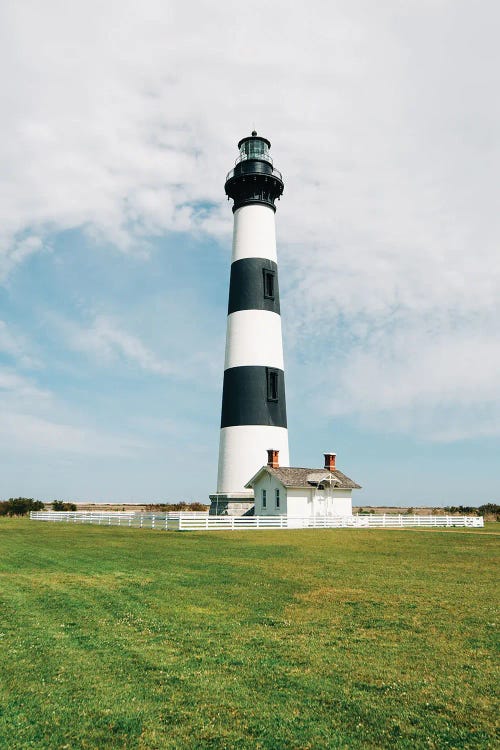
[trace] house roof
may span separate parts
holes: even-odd
[[[251,486],[261,473],[264,470],[279,480],[285,487],[296,488],[306,488],[317,485],[321,480],[332,477],[334,487],[340,489],[358,489],[362,487],[337,469],[332,471],[327,469],[288,467],[272,468],[268,466],[263,466],[252,479],[250,479],[246,486]]]

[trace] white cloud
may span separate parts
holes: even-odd
[[[7,368],[0,368],[0,448],[4,456],[13,450],[26,457],[34,453],[75,454],[99,456],[129,456],[134,455],[145,446],[139,441],[126,435],[118,435],[83,424],[81,416],[68,413],[68,409],[50,390],[39,387],[33,378],[22,376]]]
[[[98,456],[137,456],[137,451],[145,447],[140,442],[121,435],[115,435],[80,426],[63,423],[32,414],[10,412],[3,415],[0,425],[0,443],[5,451],[15,448],[20,449],[26,456],[39,451],[51,454],[72,454]]]
[[[23,335],[18,330],[14,331],[9,327],[5,321],[0,320],[0,353],[10,358],[21,367],[30,368],[39,366],[39,362],[31,352],[32,348]]]
[[[147,320],[129,320],[114,315],[90,312],[85,322],[77,322],[49,313],[45,317],[46,324],[54,331],[59,342],[63,342],[69,349],[83,353],[99,366],[108,367],[118,364],[147,373],[180,380],[198,380],[200,371],[204,373],[204,382],[220,381],[220,365],[223,355],[220,345],[222,336],[215,342],[209,337],[210,331],[206,332],[204,338],[197,330],[196,341],[191,328],[197,325],[196,318],[179,316],[170,320],[159,341],[152,331],[147,331]],[[159,345],[162,351],[169,351],[169,358],[154,350],[154,345]],[[184,340],[196,344],[185,350]],[[168,318],[168,305],[160,313]],[[139,333],[129,331],[130,326],[140,329]],[[214,355],[214,350],[220,354],[220,362]],[[145,342],[148,338],[153,339],[153,343]],[[156,308],[156,315],[160,314]]]
[[[12,270],[30,256],[40,251],[43,247],[43,242],[40,237],[32,235],[18,239],[7,237],[6,244],[3,249],[0,245],[0,281],[4,280]]]
[[[440,324],[435,331],[431,324],[419,326],[409,323],[395,326],[390,337],[386,330],[372,331],[327,365],[316,378],[319,392],[323,393],[328,389],[331,398],[321,406],[328,415],[354,414],[373,429],[411,432],[416,436],[442,441],[499,434],[500,414],[500,349],[496,336],[486,330],[479,336],[474,326],[465,326],[456,331],[445,329]]]
[[[173,371],[172,364],[158,357],[137,337],[123,330],[116,322],[105,316],[97,316],[89,328],[80,328],[73,325],[63,324],[67,331],[69,344],[74,348],[85,352],[102,361],[109,363],[120,359],[128,362],[147,372],[163,375],[170,375]]]
[[[473,402],[475,413],[499,399],[496,334],[500,293],[498,178],[500,164],[498,83],[500,64],[495,32],[499,19],[498,4],[486,1],[479,8],[456,0],[316,3],[255,2],[237,9],[230,3],[94,2],[62,4],[48,1],[3,4],[0,62],[12,75],[4,76],[0,192],[0,271],[7,273],[28,254],[41,249],[50,233],[78,226],[127,250],[144,252],[148,236],[171,231],[199,231],[227,238],[232,216],[221,195],[224,175],[231,165],[233,143],[254,125],[274,140],[276,165],[284,171],[286,188],[277,213],[288,342],[298,355],[318,338],[318,368],[328,372],[342,395],[331,409],[370,416],[377,402],[391,424],[410,431],[416,424],[426,435],[484,435],[488,420],[470,420],[463,401]],[[172,365],[155,355],[143,342],[103,317],[79,337],[78,346],[106,358],[123,358],[150,372],[169,375]],[[469,355],[480,343],[483,367]],[[336,332],[326,345],[319,343],[326,330]],[[373,399],[373,378],[380,384],[380,393]]]
[[[7,399],[10,404],[20,401],[36,404],[47,403],[51,398],[50,392],[37,386],[35,382],[30,378],[20,375],[9,368],[0,368],[0,405],[2,398]]]

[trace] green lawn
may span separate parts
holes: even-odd
[[[495,748],[495,698],[496,588],[494,563],[500,537],[496,530],[440,531],[327,530],[185,533],[56,524],[0,519],[0,749],[158,748],[299,748]]]

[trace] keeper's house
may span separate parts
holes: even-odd
[[[245,486],[254,491],[255,505],[254,513],[259,516],[272,515],[286,515],[294,517],[325,516],[352,516],[352,491],[362,487],[335,467],[336,453],[325,453],[325,468],[313,468],[279,467],[278,450],[268,450],[268,464],[260,469]]]

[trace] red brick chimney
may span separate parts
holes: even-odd
[[[327,452],[329,453],[324,453],[325,463],[323,467],[329,471],[335,471],[336,467],[336,455],[335,453],[331,453]]]
[[[279,462],[278,458],[279,450],[272,449],[268,449],[267,451],[268,455],[268,461],[267,465],[271,468],[275,468],[275,469],[279,468]]]

